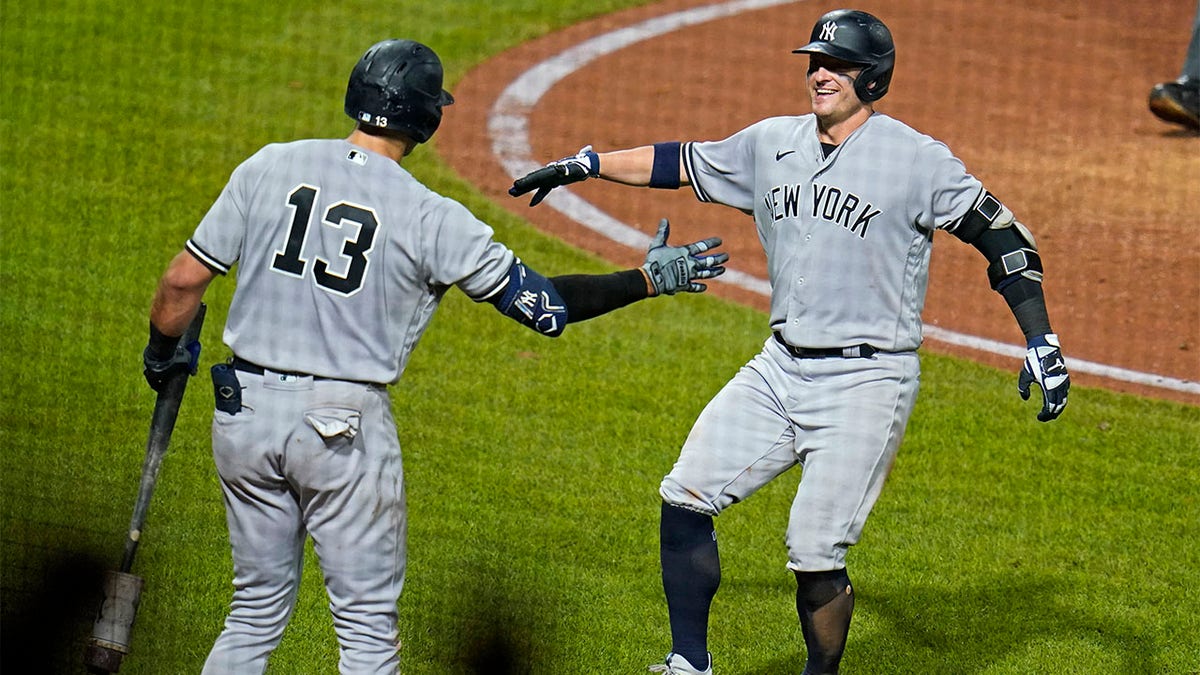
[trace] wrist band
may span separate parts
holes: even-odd
[[[174,355],[177,346],[182,336],[168,336],[159,331],[152,321],[149,325],[149,339],[147,349],[151,357],[158,361],[162,361],[168,359]]]

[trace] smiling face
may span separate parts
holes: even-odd
[[[860,100],[854,89],[855,79],[863,72],[864,66],[840,60],[820,53],[812,53],[806,82],[813,112],[817,117],[822,129],[830,130],[846,122],[852,122],[854,129],[871,114],[872,109],[870,105]]]

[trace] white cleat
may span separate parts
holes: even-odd
[[[711,654],[708,655],[708,666],[703,670],[697,669],[683,656],[673,653],[669,653],[666,657],[664,664],[652,665],[649,668],[649,672],[656,673],[662,673],[665,675],[712,675],[712,664]]]

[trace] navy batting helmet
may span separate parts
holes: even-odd
[[[884,96],[888,90],[895,62],[895,51],[892,36],[885,24],[873,15],[858,10],[838,9],[824,15],[814,24],[809,43],[793,51],[793,53],[819,53],[844,61],[863,66],[864,69],[854,83],[854,89],[859,98],[865,102],[872,102]]]
[[[415,41],[394,39],[379,42],[368,49],[352,70],[346,92],[345,113],[363,125],[402,132],[420,144],[428,141],[440,124],[443,106],[453,104],[453,97],[443,89],[443,70],[439,57],[428,47]]]

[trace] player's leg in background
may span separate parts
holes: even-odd
[[[289,475],[300,490],[304,518],[322,569],[340,649],[339,671],[345,673],[396,673],[398,666],[398,602],[405,576],[406,508],[400,446],[386,389],[344,382],[316,382],[319,394],[305,411],[306,428],[297,431],[288,449]]]
[[[276,470],[279,449],[283,447],[295,413],[287,414],[285,401],[273,392],[264,393],[261,376],[237,373],[244,388],[242,397],[245,408],[234,416],[217,410],[213,425],[213,453],[222,486],[233,559],[235,591],[225,626],[213,647],[203,669],[204,674],[261,673],[266,668],[268,657],[278,644],[294,607],[303,559],[304,531],[299,507],[285,479]]]
[[[707,631],[710,607],[720,582],[720,561],[712,517],[731,504],[744,499],[795,464],[791,425],[769,383],[779,378],[778,368],[762,353],[736,375],[707,405],[694,425],[672,471],[664,479],[659,491],[664,501],[660,520],[660,553],[662,577],[672,635],[672,652],[683,657],[701,673],[709,666]]]
[[[870,510],[877,501],[896,454],[915,403],[919,382],[919,362],[916,353],[879,355],[872,359],[833,359],[798,361],[796,366],[803,369],[804,392],[788,409],[803,428],[796,439],[803,471],[790,514],[787,541],[790,568],[796,573],[797,587],[796,606],[808,654],[805,675],[836,673],[846,644],[854,606],[854,592],[845,568],[847,548],[857,543]]]
[[[1149,100],[1150,111],[1163,121],[1182,125],[1194,131],[1200,131],[1200,2],[1198,2],[1196,13],[1193,18],[1192,31],[1180,76],[1176,81],[1158,83],[1151,90]]]
[[[1200,2],[1198,2],[1196,12],[1194,16],[1191,38],[1186,52],[1185,61],[1181,75],[1181,79],[1185,78],[1189,79],[1195,84],[1200,84]]]
[[[1182,77],[1186,77],[1192,79],[1196,82],[1200,82],[1200,2],[1196,2],[1196,12],[1194,17],[1192,17],[1192,41],[1188,42],[1188,51],[1187,56],[1184,56]]]

